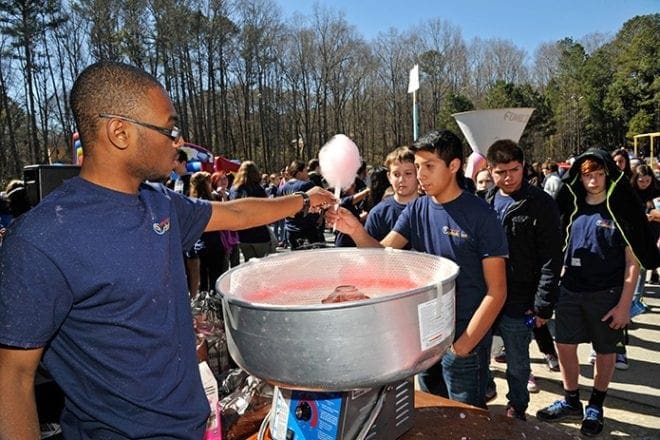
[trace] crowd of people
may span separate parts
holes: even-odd
[[[507,416],[524,421],[535,382],[531,374],[529,348],[533,335],[552,370],[561,373],[565,397],[536,413],[540,421],[581,420],[581,433],[595,437],[604,429],[604,402],[614,370],[625,363],[626,326],[635,315],[644,312],[645,269],[657,282],[660,187],[652,169],[643,162],[633,167],[626,151],[586,150],[564,171],[552,159],[530,165],[516,142],[501,139],[488,148],[487,166],[472,176],[464,176],[463,143],[449,130],[433,130],[409,146],[396,148],[371,170],[366,163],[357,171],[354,183],[336,200],[324,181],[317,160],[295,160],[279,173],[266,174],[252,161],[243,161],[236,175],[224,171],[188,173],[176,112],[166,91],[150,74],[123,63],[100,62],[86,68],[75,82],[69,101],[86,150],[80,176],[70,179],[28,212],[18,212],[18,202],[9,203],[0,255],[0,438],[38,438],[39,426],[34,396],[36,369],[44,367],[67,395],[60,421],[66,438],[202,438],[209,409],[198,371],[189,299],[201,291],[212,291],[216,279],[229,268],[285,247],[295,251],[328,245],[409,249],[449,258],[461,267],[456,283],[454,343],[438,362],[417,376],[422,390],[486,409],[495,392],[490,368],[493,334],[502,337],[504,351],[498,361],[506,361]],[[585,409],[579,393],[577,345],[590,342],[594,350],[594,385]],[[21,184],[14,181],[7,190],[8,201],[19,200]],[[326,243],[328,231],[335,231],[334,243]],[[555,318],[554,337],[546,323]],[[172,170],[177,177],[164,184]]]
[[[566,396],[536,413],[537,418],[548,422],[575,419],[582,421],[581,432],[588,436],[598,435],[604,427],[604,400],[615,368],[628,369],[625,349],[629,319],[647,310],[642,298],[646,279],[640,268],[655,270],[659,263],[656,200],[658,187],[654,173],[647,164],[637,164],[631,169],[628,152],[617,150],[611,155],[600,149],[590,149],[576,158],[561,178],[557,162],[550,160],[532,166],[526,163],[522,149],[510,140],[497,141],[488,148],[487,167],[475,173],[475,196],[470,199],[462,170],[462,155],[458,153],[459,140],[448,131],[430,133],[413,144],[418,181],[425,196],[403,211],[385,236],[366,230],[346,211],[328,213],[333,225],[349,234],[359,246],[385,246],[399,248],[412,243],[412,249],[452,258],[473,280],[457,277],[457,319],[454,345],[436,365],[419,376],[422,389],[481,407],[495,396],[494,384],[488,370],[491,339],[494,333],[502,337],[504,352],[496,356],[507,365],[507,416],[525,421],[530,392],[539,391],[530,370],[529,345],[533,334],[552,371],[560,371]],[[592,342],[595,378],[587,406],[583,408],[579,397],[577,345]],[[474,201],[482,197],[491,211],[482,213]],[[546,323],[554,316],[555,328],[554,342]],[[614,162],[625,152],[626,161]]]

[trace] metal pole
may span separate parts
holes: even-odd
[[[416,100],[416,91],[413,91],[413,141],[417,141],[418,137],[418,112]]]

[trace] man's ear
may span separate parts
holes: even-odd
[[[450,172],[455,173],[459,172],[458,171],[461,167],[461,161],[459,158],[455,158],[451,160],[449,164],[449,168]]]
[[[120,150],[124,150],[128,148],[129,144],[130,133],[128,131],[128,124],[124,121],[120,119],[115,118],[107,120],[105,127],[105,134],[112,145],[116,148]]]

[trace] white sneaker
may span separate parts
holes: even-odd
[[[549,370],[555,372],[560,371],[560,366],[558,360],[558,359],[555,355],[551,354],[546,354],[545,357],[546,362],[548,366]]]
[[[627,358],[625,354],[616,354],[616,359],[615,368],[618,370],[626,370],[630,367],[629,366]]]
[[[62,433],[60,425],[55,423],[49,423],[45,424],[40,424],[40,439],[47,439],[55,436]]]
[[[592,350],[589,356],[589,363],[593,365],[595,364],[596,358],[596,352],[593,350]]]
[[[529,393],[538,393],[539,391],[538,384],[537,386],[536,380],[533,374],[530,374],[529,379],[528,377],[527,389]]]

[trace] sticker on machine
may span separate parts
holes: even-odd
[[[271,419],[271,437],[274,439],[284,439],[286,435],[287,429],[288,417],[290,410],[290,401],[282,392],[279,387],[274,387],[275,401]]]
[[[420,345],[422,351],[426,350],[439,344],[452,334],[454,327],[455,301],[454,288],[453,290],[444,293],[433,299],[418,305],[418,314],[420,337]]]

